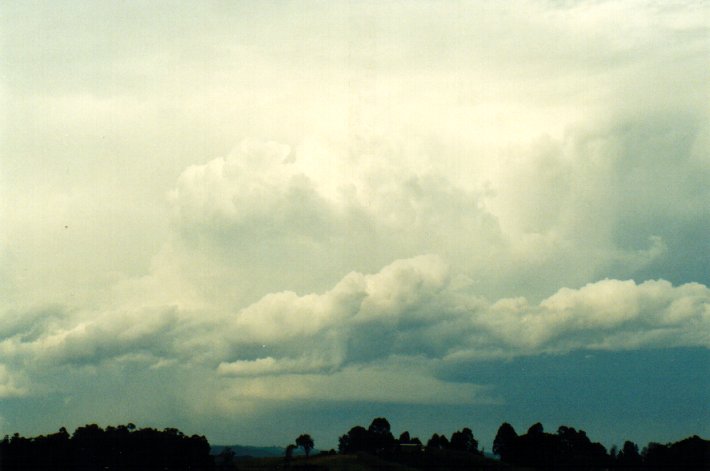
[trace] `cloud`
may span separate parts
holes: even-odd
[[[394,260],[432,252],[445,256],[446,260],[482,265],[503,242],[494,219],[481,208],[481,197],[478,189],[460,187],[422,162],[402,171],[400,164],[404,150],[394,142],[373,143],[348,157],[348,147],[315,139],[294,150],[272,142],[245,140],[228,156],[184,170],[171,196],[174,212],[173,224],[179,237],[171,242],[174,254],[189,261],[187,265],[203,265],[201,276],[239,303],[252,302],[265,294],[287,290],[304,292],[328,289],[334,281],[351,271],[372,272]]]
[[[94,317],[84,312],[62,312],[61,322],[37,324],[29,324],[7,331],[0,331],[0,351],[6,359],[23,365],[29,369],[35,369],[50,366],[73,364],[99,364],[105,361],[112,361],[124,355],[136,355],[142,352],[154,354],[158,358],[172,349],[165,346],[173,340],[171,332],[175,325],[176,318],[174,309],[168,308],[156,311],[147,309],[132,312],[106,312]]]
[[[618,349],[681,346],[710,346],[708,331],[710,320],[710,288],[696,283],[675,286],[664,280],[642,282],[603,280],[576,289],[564,288],[535,305],[524,298],[504,298],[490,302],[457,284],[440,258],[435,256],[424,256],[396,261],[374,274],[350,273],[327,292],[301,295],[292,292],[272,293],[233,314],[197,320],[193,314],[169,308],[107,314],[89,319],[83,314],[62,325],[47,323],[38,331],[35,324],[6,330],[0,348],[9,364],[24,365],[29,373],[45,363],[62,366],[132,360],[147,367],[186,362],[197,368],[212,369],[215,380],[233,377],[258,378],[262,376],[354,374],[369,365],[398,358],[430,362],[451,361],[457,358],[485,358],[567,352],[582,349]]]
[[[316,400],[341,402],[348,401],[361,401],[381,403],[428,404],[487,404],[496,403],[497,399],[491,396],[487,388],[470,384],[447,383],[432,377],[430,373],[421,371],[409,361],[399,365],[394,362],[383,366],[368,366],[348,367],[329,375],[316,375],[312,374],[298,375],[264,376],[230,382],[222,393],[223,406],[233,410],[238,410],[242,400],[290,401]]]
[[[577,286],[604,277],[645,279],[663,277],[677,284],[692,281],[707,282],[702,255],[703,238],[695,235],[708,225],[703,203],[710,200],[710,193],[704,184],[708,170],[697,150],[708,126],[692,112],[654,111],[634,122],[621,117],[609,124],[600,120],[570,127],[559,136],[539,136],[523,144],[503,144],[504,150],[487,149],[462,163],[445,143],[407,142],[407,136],[394,131],[386,138],[372,137],[352,141],[310,136],[295,147],[250,139],[245,140],[228,156],[185,169],[172,193],[173,223],[180,237],[171,241],[171,249],[189,265],[203,265],[200,279],[189,284],[219,286],[228,279],[232,287],[220,286],[238,304],[250,303],[270,292],[289,290],[304,292],[325,290],[348,271],[372,272],[397,259],[428,253],[438,254],[457,273],[470,278],[480,293],[493,298],[520,294],[538,301],[544,294],[563,286]],[[688,272],[683,275],[676,261],[686,247],[694,249],[682,261]],[[453,153],[441,163],[439,154],[442,150]],[[662,115],[675,114],[670,121]]]
[[[294,373],[298,374],[322,371],[329,367],[333,367],[333,362],[316,358],[284,359],[277,360],[272,357],[267,357],[254,360],[240,360],[229,363],[224,362],[220,363],[217,369],[218,374],[224,376],[259,376],[289,373]]]
[[[195,165],[188,168],[179,177],[176,189],[170,194],[178,213],[176,217],[190,224],[218,224],[222,221],[228,221],[236,225],[247,225],[250,219],[272,213],[291,201],[290,194],[306,190],[308,182],[300,179],[296,168],[287,160],[290,153],[289,147],[272,142],[243,141],[235,152],[226,158],[216,159],[204,165]]]
[[[17,384],[17,380],[9,373],[7,367],[0,363],[0,399],[5,399],[24,396],[27,392],[27,390]]]
[[[701,3],[661,5],[644,2],[554,2],[525,0],[513,3],[333,5],[226,6],[139,9],[84,5],[85,15],[70,15],[51,5],[11,6],[1,21],[8,62],[2,93],[4,142],[0,180],[0,359],[0,397],[37,396],[60,403],[65,399],[140,395],[145,411],[151,411],[167,389],[175,392],[165,414],[197,414],[224,393],[223,410],[236,410],[240,401],[286,402],[311,395],[325,399],[396,402],[399,388],[412,391],[408,403],[481,402],[492,398],[477,385],[438,380],[437,369],[463,360],[496,359],[588,349],[620,350],[708,345],[710,181],[706,9]]]
[[[487,358],[493,355],[529,355],[547,352],[562,353],[580,349],[607,349],[650,348],[676,346],[709,346],[710,338],[706,335],[710,305],[710,290],[704,285],[693,283],[675,287],[665,280],[649,281],[638,284],[633,281],[604,280],[576,289],[564,288],[535,305],[524,298],[505,298],[491,302],[459,288],[442,271],[432,284],[430,264],[440,262],[434,256],[395,262],[374,275],[350,274],[331,291],[318,295],[297,296],[291,293],[267,297],[236,314],[232,321],[234,342],[276,343],[270,351],[310,353],[296,361],[267,357],[221,364],[220,373],[256,375],[261,367],[265,374],[303,370],[310,354],[313,369],[322,364],[326,371],[342,365],[381,361],[394,356],[426,356],[437,359],[454,358],[469,355]],[[328,351],[334,352],[330,362],[314,359]]]
[[[699,234],[707,227],[707,114],[702,105],[707,94],[703,7],[609,2],[552,4],[526,1],[515,5],[423,6],[405,9],[400,5],[323,9],[294,26],[287,7],[272,10],[268,25],[249,16],[197,8],[188,16],[159,8],[155,18],[174,18],[151,27],[128,14],[87,7],[95,24],[71,17],[56,25],[57,10],[47,5],[37,10],[30,29],[47,40],[28,42],[18,22],[7,24],[12,74],[8,99],[14,117],[4,165],[10,225],[3,256],[15,260],[2,285],[7,297],[21,302],[95,302],[116,282],[147,273],[147,261],[164,243],[176,252],[201,275],[188,279],[189,289],[228,293],[226,303],[243,305],[273,291],[323,291],[351,270],[372,272],[396,259],[434,252],[478,282],[481,292],[492,297],[520,294],[538,298],[562,286],[577,286],[603,277],[646,279],[663,277],[677,283],[707,280],[705,258],[677,255],[690,240],[700,254]],[[133,41],[86,40],[108,23],[136,33]],[[179,241],[171,241],[165,214],[171,213]],[[667,252],[650,250],[649,237],[659,237]],[[271,45],[293,46],[295,61]],[[50,229],[63,226],[71,218],[71,236]],[[166,191],[172,195],[169,209],[157,200]],[[30,71],[40,60],[52,73]],[[232,292],[219,284],[224,279],[237,287]],[[82,221],[80,238],[73,221]],[[42,158],[48,148],[56,158]]]

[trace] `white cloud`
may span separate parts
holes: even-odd
[[[164,353],[174,354],[174,349],[166,347],[174,340],[171,331],[176,325],[176,312],[172,309],[166,308],[159,310],[144,309],[132,312],[123,312],[109,311],[96,316],[86,312],[61,312],[61,322],[45,322],[41,324],[27,324],[22,328],[0,332],[0,351],[7,360],[22,365],[28,369],[40,369],[53,366],[72,364],[97,364],[107,361],[112,361],[125,355],[146,352],[154,354],[159,358]]]
[[[545,351],[560,352],[588,348],[625,349],[629,348],[675,346],[708,346],[709,336],[697,333],[699,328],[703,331],[709,320],[707,313],[710,299],[710,291],[706,286],[692,283],[676,287],[664,280],[648,281],[638,284],[632,281],[604,280],[576,289],[563,288],[536,306],[531,306],[523,299],[498,301],[492,307],[491,316],[480,316],[478,320],[491,328],[492,332],[500,335],[513,346],[521,347],[523,351]]]
[[[333,374],[345,371],[350,375],[374,361],[387,362],[394,358],[415,359],[423,355],[434,362],[464,356],[486,358],[494,355],[510,356],[593,348],[618,349],[675,346],[710,346],[710,289],[696,282],[675,287],[664,280],[642,282],[604,280],[576,289],[564,288],[536,305],[523,298],[504,298],[491,303],[469,291],[469,285],[457,285],[440,258],[431,255],[393,262],[375,274],[351,273],[325,293],[301,295],[291,292],[271,294],[233,314],[199,319],[193,314],[168,308],[119,313],[113,312],[92,318],[83,313],[75,313],[72,321],[64,319],[63,323],[25,324],[6,329],[0,348],[9,365],[23,365],[30,373],[48,362],[57,366],[77,365],[130,360],[146,366],[170,366],[173,360],[213,371],[214,378]]]
[[[312,357],[308,357],[293,359],[281,359],[277,360],[270,356],[263,358],[259,358],[255,360],[240,360],[229,363],[223,362],[218,365],[217,372],[219,375],[240,377],[245,376],[260,376],[278,374],[299,374],[323,371],[336,366],[339,362],[332,359],[324,359]]]
[[[176,217],[188,223],[207,224],[218,224],[222,221],[238,224],[249,223],[251,218],[274,213],[289,202],[288,193],[300,191],[302,185],[308,186],[308,182],[300,180],[296,169],[288,160],[290,149],[286,146],[272,142],[244,141],[230,156],[213,160],[205,165],[195,165],[186,169],[178,179],[177,187],[170,196],[178,213]]]

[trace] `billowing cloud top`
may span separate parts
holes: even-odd
[[[38,400],[58,401],[80,421],[81,410],[120,422],[128,410],[146,420],[203,423],[227,413],[242,418],[304,399],[400,404],[500,404],[507,399],[494,385],[448,381],[441,372],[470,362],[589,350],[613,351],[681,347],[710,347],[710,130],[706,6],[698,3],[659,5],[643,2],[568,2],[522,1],[508,4],[240,5],[155,6],[148,10],[87,3],[70,15],[49,2],[28,13],[22,3],[8,6],[2,20],[4,50],[1,191],[0,293],[0,398],[19,404],[0,427]],[[112,408],[106,405],[120,395],[133,399]]]

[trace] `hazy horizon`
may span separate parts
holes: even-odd
[[[551,432],[562,424],[580,428],[607,447],[622,440],[667,442],[710,433],[710,48],[710,5],[699,2],[612,1],[410,2],[173,2],[10,1],[0,6],[0,433],[46,434],[89,423],[168,427],[206,435],[212,444],[284,445],[309,432],[319,448],[331,448],[350,427],[386,416],[396,433],[407,430],[421,439],[470,427],[488,451],[499,424],[507,420],[521,433],[538,420]]]

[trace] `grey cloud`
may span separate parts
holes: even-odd
[[[349,282],[354,277],[363,280],[362,275],[351,275],[330,292],[319,295],[297,296],[291,293],[268,297],[235,315],[233,343],[248,341],[280,344],[284,357],[280,359],[268,356],[247,361],[234,360],[220,366],[220,373],[256,375],[261,364],[266,374],[286,373],[290,366],[300,372],[309,355],[313,358],[312,367],[321,364],[331,369],[340,365],[374,362],[394,356],[426,356],[437,359],[471,356],[485,358],[491,355],[526,355],[544,352],[561,352],[589,348],[617,349],[672,346],[707,346],[710,339],[702,333],[707,330],[710,290],[702,284],[688,284],[675,287],[665,281],[650,281],[638,284],[632,281],[605,280],[589,284],[580,289],[562,289],[535,306],[524,299],[502,299],[492,303],[455,290],[447,277],[437,277],[433,289],[427,289],[427,276],[432,258],[396,262],[376,275],[367,275],[365,283]],[[328,350],[337,352],[330,362],[316,359]],[[288,358],[296,352],[309,352],[297,362]]]
[[[439,363],[468,359],[532,355],[547,352],[559,353],[582,349],[618,349],[681,346],[710,346],[710,289],[697,283],[675,286],[664,280],[641,282],[604,280],[576,289],[564,288],[535,305],[522,298],[504,298],[491,303],[456,284],[443,260],[435,256],[423,256],[394,262],[374,274],[350,273],[330,290],[319,294],[299,295],[289,292],[271,294],[229,316],[206,317],[196,322],[194,315],[169,309],[110,312],[95,318],[76,316],[62,327],[46,324],[42,333],[27,337],[17,334],[0,342],[0,350],[7,362],[2,370],[3,394],[10,395],[32,391],[32,378],[43,363],[71,369],[89,364],[133,363],[135,368],[179,368],[183,361],[206,374],[226,395],[222,406],[228,409],[232,398],[291,399],[330,387],[335,397],[350,398],[338,381],[354,381],[358,374],[377,381],[378,375],[393,374],[398,369],[380,371],[373,365],[395,365],[403,362],[420,367],[418,375],[398,377],[401,382],[431,387],[416,400],[429,401],[438,390],[456,391],[460,387],[438,382],[430,376]],[[274,394],[274,388],[284,381],[295,384],[295,389]],[[14,379],[20,366],[25,371],[27,382],[21,388]],[[362,397],[374,400],[394,400],[386,390],[379,399],[373,391]],[[474,394],[472,385],[462,385],[456,394]],[[193,357],[195,345],[212,346]],[[235,384],[231,378],[252,378],[245,382]]]
[[[328,371],[339,363],[338,359],[329,358],[307,357],[292,359],[287,358],[277,360],[270,356],[251,360],[239,360],[232,362],[224,362],[220,363],[217,369],[218,374],[224,376],[241,376],[248,377],[284,374],[299,374]]]
[[[19,385],[17,379],[9,372],[7,367],[4,364],[0,363],[0,399],[5,399],[15,397],[20,397],[26,395],[28,391],[23,387]]]
[[[418,391],[407,401],[436,404],[444,396],[460,402],[491,400],[477,386],[436,381],[437,367],[461,361],[578,350],[708,345],[709,158],[706,4],[658,5],[645,2],[571,2],[559,7],[548,2],[524,1],[514,4],[356,4],[347,9],[309,5],[144,7],[8,3],[0,28],[7,58],[1,124],[7,136],[1,175],[3,233],[0,243],[0,397],[65,394],[88,400],[95,390],[110,394],[126,379],[146,381],[131,391],[153,396],[143,404],[159,403],[161,388],[175,390],[175,405],[166,414],[237,411],[242,405],[307,397],[398,402],[400,387]]]
[[[165,354],[174,355],[174,348],[167,348],[172,339],[171,331],[176,324],[177,319],[173,309],[159,310],[144,309],[134,312],[107,312],[95,317],[88,316],[84,313],[74,313],[63,318],[61,324],[43,324],[40,334],[34,325],[32,335],[17,334],[0,342],[0,350],[7,360],[35,368],[45,365],[97,364],[126,355],[135,355],[141,352],[153,353],[158,357]]]
[[[492,395],[488,388],[471,384],[447,382],[434,378],[429,372],[410,362],[393,360],[384,365],[376,366],[356,366],[344,368],[331,375],[297,375],[263,376],[249,379],[239,378],[228,383],[220,395],[221,401],[220,407],[225,411],[237,410],[250,400],[285,401],[295,401],[307,399],[314,399],[330,401],[368,401],[378,403],[439,404],[487,404],[496,403],[500,400]]]
[[[580,289],[563,289],[534,306],[524,299],[502,299],[490,305],[477,298],[465,299],[474,309],[462,308],[460,293],[453,293],[446,282],[410,303],[410,298],[393,295],[387,297],[388,309],[376,308],[378,288],[394,282],[402,285],[399,290],[421,285],[422,270],[415,276],[386,277],[387,269],[372,277],[360,306],[343,311],[327,300],[329,294],[293,298],[291,305],[301,305],[298,309],[289,311],[282,305],[272,302],[260,302],[236,315],[235,323],[246,338],[256,337],[262,341],[295,342],[300,351],[308,351],[311,344],[317,353],[326,339],[321,333],[333,330],[346,333],[334,341],[347,341],[345,357],[336,362],[350,363],[371,362],[395,355],[416,356],[427,352],[435,359],[467,354],[486,356],[494,352],[505,352],[509,355],[526,355],[544,352],[562,352],[587,348],[623,349],[628,347],[707,346],[710,338],[700,332],[707,331],[710,290],[702,284],[688,284],[675,287],[665,281],[650,281],[638,284],[632,281],[605,280],[589,284]],[[258,362],[234,364],[235,370],[248,368],[252,375],[258,366]],[[270,357],[261,360],[266,371],[273,373],[276,360]],[[414,259],[406,262],[414,267],[423,261]],[[385,293],[398,292],[390,288]]]
[[[27,311],[20,311],[14,310],[6,312],[0,319],[0,339],[7,339],[18,336],[23,341],[31,341],[44,334],[52,324],[61,324],[67,321],[70,313],[61,306],[48,306],[43,308],[37,308]]]
[[[667,247],[666,251],[650,261],[651,267],[641,266],[636,269],[641,276],[664,276],[678,283],[691,281],[708,282],[707,267],[710,263],[708,257],[710,242],[705,234],[710,228],[710,217],[706,209],[710,203],[710,191],[707,184],[710,179],[710,166],[707,161],[708,154],[707,141],[708,125],[691,114],[681,114],[673,117],[657,118],[641,123],[628,124],[616,132],[616,138],[623,148],[623,155],[616,161],[616,181],[610,186],[618,201],[613,236],[619,247],[637,249],[646,243],[645,239],[651,236],[658,236]],[[618,274],[621,267],[615,267]]]

